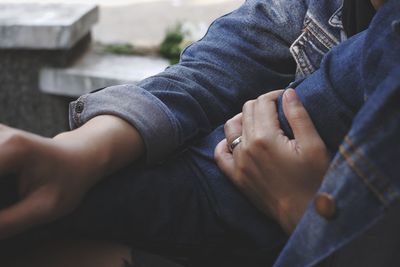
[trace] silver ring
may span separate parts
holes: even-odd
[[[229,151],[232,153],[235,147],[241,143],[242,141],[242,136],[240,136],[235,139],[234,140],[229,146]]]

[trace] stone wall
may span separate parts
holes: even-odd
[[[85,52],[90,41],[90,35],[88,35],[71,49],[65,50],[37,50],[15,49],[0,49],[0,123],[50,137],[57,133],[68,129],[68,103],[73,99],[65,97],[48,95],[39,91],[39,73],[42,68],[50,66],[55,67],[65,67],[71,64]]]
[[[98,11],[96,6],[92,5],[35,4],[0,4],[0,123],[50,137],[60,132],[68,129],[68,104],[72,99],[65,97],[45,94],[39,90],[39,76],[40,70],[46,67],[64,68],[71,65],[87,51],[91,40],[90,34],[91,29],[98,19]]]

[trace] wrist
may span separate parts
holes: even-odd
[[[72,131],[70,132],[65,132],[53,137],[53,143],[57,150],[56,154],[60,157],[60,162],[63,162],[67,167],[73,171],[75,176],[80,177],[84,177],[85,182],[89,188],[96,183],[105,175],[105,170],[109,161],[109,156],[106,150],[102,150],[95,146],[83,135],[79,134],[79,132]]]
[[[117,117],[109,115],[102,115],[93,118],[79,128],[69,132],[62,133],[53,138],[60,148],[61,148],[79,165],[78,169],[82,169],[86,175],[91,176],[94,183],[103,177],[133,162],[143,155],[144,151],[144,143],[138,131],[127,122]]]

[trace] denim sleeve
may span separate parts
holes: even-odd
[[[158,161],[193,139],[206,134],[240,111],[244,102],[271,90],[284,87],[293,80],[296,66],[288,48],[301,32],[306,9],[303,1],[249,0],[237,10],[214,21],[204,38],[190,46],[182,53],[180,63],[168,68],[162,73],[144,80],[136,85],[123,85],[110,87],[95,93],[84,95],[70,105],[70,123],[72,128],[78,127],[95,116],[102,114],[111,114],[121,117],[130,123],[139,131],[145,142],[147,162],[153,163]]]
[[[315,72],[304,80],[294,83],[289,86],[294,88],[309,114],[316,128],[332,156],[336,153],[339,146],[351,126],[353,118],[364,103],[364,89],[360,84],[361,80],[362,82],[360,64],[362,59],[362,49],[364,42],[366,32],[362,32],[339,45],[326,54],[320,65],[320,69]],[[283,112],[282,103],[282,98],[279,98],[278,105],[279,118],[282,128],[289,137],[293,138],[292,132]]]

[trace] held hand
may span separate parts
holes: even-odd
[[[42,137],[29,133],[4,126],[0,126],[0,179],[12,175],[17,180],[19,200],[14,204],[0,211],[0,239],[19,233],[36,225],[53,221],[72,211],[79,203],[87,191],[103,177],[134,161],[143,154],[144,144],[138,132],[124,120],[110,115],[103,115],[94,118],[81,127],[73,131],[63,133],[52,139]]]
[[[293,89],[287,89],[283,97],[283,106],[284,112],[293,131],[295,139],[290,140],[280,128],[276,106],[276,99],[282,94],[282,90],[276,91],[260,96],[257,100],[249,101],[244,105],[242,115],[242,141],[234,149],[232,154],[229,150],[227,144],[232,141],[223,140],[217,146],[215,152],[215,158],[218,165],[221,169],[242,192],[264,213],[275,218],[288,233],[292,232],[303,214],[309,202],[318,189],[329,164],[329,157],[325,146],[317,132],[312,122]],[[234,119],[227,124],[234,122],[235,126],[230,125],[224,126],[228,133],[235,132],[237,136],[239,123]]]
[[[0,128],[0,180],[7,176],[17,179],[18,202],[0,211],[0,240],[27,229],[34,225],[52,221],[59,217],[64,215],[76,207],[80,200],[88,189],[89,185],[82,182],[84,174],[78,161],[79,157],[52,139],[42,137],[1,125]]]

